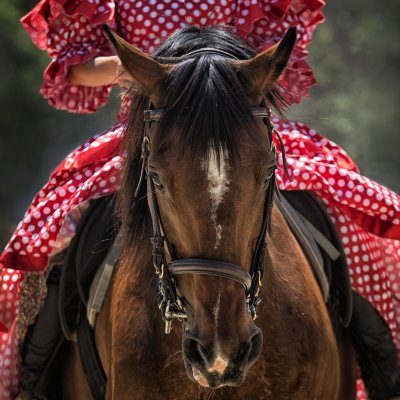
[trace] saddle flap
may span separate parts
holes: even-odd
[[[115,220],[113,216],[114,210],[114,196],[108,196],[102,198],[93,200],[78,226],[75,236],[66,252],[65,263],[62,273],[60,284],[59,311],[62,326],[65,336],[70,340],[75,340],[75,332],[78,321],[78,312],[80,301],[86,306],[88,301],[91,282],[99,267],[106,256],[115,237]]]
[[[107,293],[108,288],[111,282],[112,276],[121,251],[121,244],[118,236],[117,236],[106,257],[94,277],[90,287],[87,308],[87,318],[91,327],[94,328],[97,316],[100,311]]]
[[[335,314],[339,314],[341,323],[346,327],[349,325],[351,319],[353,307],[353,300],[350,277],[346,259],[337,231],[330,217],[322,204],[314,195],[309,192],[303,191],[284,191],[282,193],[286,201],[295,212],[300,216],[296,219],[300,219],[303,232],[308,230],[311,238],[310,246],[315,249],[316,244],[321,251],[317,250],[323,260],[323,267],[322,274],[317,264],[317,269],[314,268],[318,282],[323,282],[324,287],[321,286],[323,293],[326,289],[325,277],[329,285],[328,308],[333,319]],[[335,327],[335,321],[332,322]],[[314,235],[317,230],[318,234]]]

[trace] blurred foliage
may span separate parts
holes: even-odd
[[[327,21],[317,29],[310,50],[309,61],[320,84],[312,90],[311,98],[293,110],[294,117],[308,124],[326,136],[342,145],[358,163],[364,174],[396,190],[400,191],[400,137],[398,133],[399,111],[399,83],[398,78],[400,47],[398,43],[400,28],[400,2],[396,0],[375,1],[371,0],[329,0],[325,10]],[[36,4],[36,0],[1,0],[0,5],[0,78],[1,82],[0,101],[0,161],[1,165],[0,206],[0,246],[5,244],[35,193],[45,183],[50,172],[70,151],[89,137],[105,129],[112,124],[117,108],[116,95],[110,105],[93,115],[76,115],[51,109],[39,93],[42,73],[48,62],[48,56],[34,46],[18,20]]]
[[[400,144],[399,121],[400,89],[399,82],[400,47],[398,43],[400,31],[400,2],[396,0],[386,0],[381,2],[360,0],[328,0],[325,10],[326,22],[317,28],[313,41],[309,48],[310,54],[308,58],[319,85],[312,89],[310,98],[295,109],[294,115],[343,147],[357,162],[363,174],[399,192],[400,188],[400,161],[399,150]]]

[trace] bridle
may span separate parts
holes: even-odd
[[[264,259],[266,247],[266,236],[269,228],[274,195],[276,187],[275,178],[275,167],[267,179],[265,185],[265,200],[261,230],[257,239],[252,258],[250,273],[244,270],[241,266],[228,262],[216,259],[193,258],[179,259],[175,257],[173,246],[169,240],[164,227],[156,195],[156,188],[148,169],[148,164],[150,149],[150,128],[152,123],[160,121],[165,111],[158,109],[149,109],[144,112],[144,129],[141,152],[142,162],[141,172],[135,195],[137,199],[142,184],[146,181],[148,203],[152,224],[152,237],[151,235],[153,265],[158,279],[157,292],[157,300],[165,325],[165,333],[170,334],[173,318],[184,322],[188,319],[184,301],[179,294],[175,279],[176,276],[188,274],[197,274],[221,277],[235,281],[241,284],[245,290],[247,308],[253,319],[257,319],[257,307],[261,301],[259,292],[264,272]],[[273,134],[277,135],[281,145],[283,158],[285,159],[283,144],[271,121],[271,111],[266,107],[254,107],[251,112],[255,118],[262,118],[267,128],[271,150],[277,159],[276,149],[273,139]],[[207,52],[233,58],[230,54],[219,50],[206,48],[195,51],[184,56],[186,58],[191,55]],[[166,256],[165,249],[167,249],[169,261]]]

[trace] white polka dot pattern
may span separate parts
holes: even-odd
[[[115,191],[119,181],[123,161],[122,157],[118,156],[116,150],[120,144],[123,128],[121,124],[117,124],[111,130],[91,139],[68,156],[64,161],[53,173],[48,182],[36,196],[4,252],[0,261],[0,265],[11,265],[15,268],[21,268],[25,270],[38,270],[39,264],[46,265],[48,257],[58,252],[66,247],[74,234],[84,204],[88,199],[106,195]],[[16,328],[18,307],[19,289],[22,278],[22,272],[2,267],[0,271],[0,400],[12,400],[18,392],[20,371],[19,348],[19,340]],[[18,254],[18,260],[14,257]]]
[[[281,134],[287,155],[287,160],[292,179],[288,180],[282,171],[278,174],[278,182],[281,189],[292,190],[310,190],[321,198],[338,230],[350,270],[352,285],[357,292],[372,303],[391,328],[396,346],[400,354],[400,309],[398,304],[400,275],[400,197],[386,188],[359,174],[357,167],[345,152],[332,142],[300,123],[287,123],[275,119],[274,123]],[[279,164],[282,168],[282,159]],[[276,145],[280,149],[278,141]]]
[[[42,49],[47,51],[52,60],[44,74],[44,81],[41,92],[51,105],[59,109],[82,113],[90,113],[106,103],[111,87],[98,87],[94,88],[72,85],[68,82],[67,75],[70,65],[86,62],[93,57],[111,55],[112,49],[101,28],[100,24],[106,23],[115,29],[122,36],[141,49],[150,52],[175,30],[192,23],[201,26],[220,25],[232,27],[259,50],[266,48],[280,40],[291,25],[296,25],[298,32],[296,47],[289,66],[280,79],[282,86],[289,90],[287,97],[289,102],[297,102],[308,95],[309,89],[315,82],[311,69],[304,59],[308,53],[303,49],[310,43],[312,34],[316,26],[323,21],[323,15],[320,10],[325,2],[321,0],[267,0],[261,1],[209,0],[205,1],[195,0],[184,1],[178,0],[145,1],[127,0],[43,0],[21,20],[35,44]]]
[[[22,277],[22,272],[4,268],[0,270],[0,400],[12,400],[18,392],[20,376],[20,366],[19,343],[17,332],[17,316],[19,293],[19,287]]]
[[[325,3],[321,0],[245,0],[238,2],[231,0],[146,0],[42,0],[22,21],[35,43],[50,54],[53,60],[45,72],[42,93],[54,107],[82,113],[93,112],[106,102],[110,87],[90,88],[72,85],[65,79],[70,65],[84,62],[98,55],[110,55],[111,49],[100,28],[100,24],[106,23],[113,27],[130,42],[149,52],[172,32],[185,24],[210,25],[234,25],[238,32],[259,49],[266,48],[280,39],[290,25],[297,25],[298,39],[292,61],[279,82],[292,93],[290,101],[295,103],[308,94],[309,87],[315,83],[311,70],[304,60],[313,30],[323,19],[320,9]],[[358,169],[345,152],[336,145],[300,123],[290,123],[273,120],[282,136],[292,179],[288,180],[280,171],[278,175],[279,187],[288,190],[310,190],[322,199],[338,229],[349,265],[354,289],[372,303],[391,327],[397,348],[400,349],[400,314],[397,301],[400,290],[400,200],[398,195],[360,175]],[[39,271],[46,267],[49,256],[60,251],[68,245],[75,232],[82,207],[86,206],[89,199],[113,193],[117,188],[124,159],[118,152],[123,132],[123,124],[117,124],[108,131],[89,140],[69,155],[51,175],[49,181],[37,195],[0,258],[0,329],[0,400],[11,400],[18,392],[20,368],[16,322],[22,272],[7,268]],[[357,400],[367,400],[363,383],[359,379],[357,389]]]
[[[360,379],[357,380],[356,392],[357,400],[368,400],[365,387],[363,381]]]

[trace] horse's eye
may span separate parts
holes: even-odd
[[[271,179],[274,173],[274,169],[271,169],[268,173],[265,179],[267,181]]]
[[[275,171],[275,167],[271,168],[268,172],[266,178],[265,176],[264,184],[264,188],[267,189],[269,185],[270,181],[273,176]]]
[[[155,186],[161,189],[163,188],[163,185],[161,180],[158,174],[151,172],[150,176]]]

